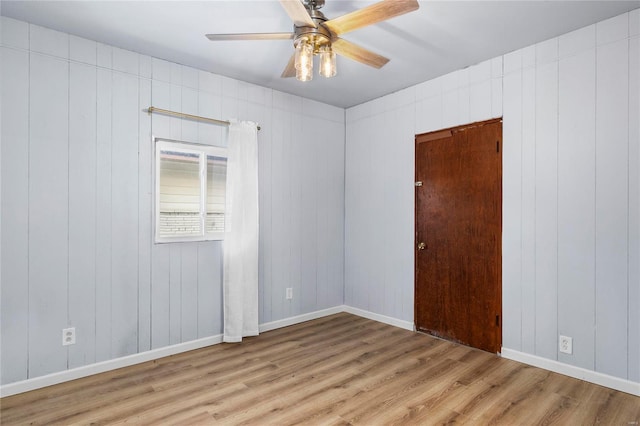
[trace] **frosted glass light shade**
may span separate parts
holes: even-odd
[[[332,50],[330,46],[325,45],[320,48],[320,57],[319,74],[324,77],[328,78],[332,77],[336,75],[336,54]]]
[[[296,45],[295,56],[295,66],[296,70],[304,68],[313,68],[313,47],[307,40],[302,40]]]
[[[302,68],[296,69],[296,79],[303,82],[312,80],[313,76],[313,69],[309,67],[305,67],[307,68]]]

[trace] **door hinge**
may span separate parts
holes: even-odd
[[[416,181],[414,184],[415,187],[421,187],[423,185],[422,181]]]
[[[496,315],[496,326],[500,326],[500,315]]]

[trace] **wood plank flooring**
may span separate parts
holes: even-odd
[[[247,338],[242,344],[221,344],[6,398],[0,400],[0,421],[3,425],[44,424],[120,424],[153,425],[162,424],[235,425],[342,424],[373,425],[383,424],[422,425],[457,423],[519,425],[538,424],[582,425],[586,424],[637,425],[640,421],[640,398],[508,360],[481,351],[347,314],[338,314]]]

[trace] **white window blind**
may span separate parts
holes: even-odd
[[[156,242],[198,241],[223,239],[225,215],[225,198],[227,155],[225,148],[198,145],[162,139],[156,139],[155,155],[156,159],[155,177],[156,185],[155,201],[156,213],[156,227],[155,238]]]

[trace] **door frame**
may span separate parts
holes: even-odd
[[[418,144],[448,137],[450,137],[454,132],[495,123],[503,123],[503,117],[475,122],[423,133],[415,135],[414,142],[414,185],[418,182],[417,154],[416,156]],[[418,307],[417,290],[418,284],[417,279],[418,251],[417,247],[419,243],[418,238],[418,217],[417,186],[414,186],[414,244],[413,243],[414,259],[414,330],[418,331],[417,327],[418,321]],[[500,190],[501,215],[500,216],[500,254],[499,258],[500,264],[498,281],[499,291],[498,293],[500,313],[498,328],[499,348],[502,348],[503,334],[503,308],[502,304],[503,296],[502,265],[503,258],[502,254],[503,236],[503,189],[501,184]],[[500,168],[501,183],[504,184],[503,163]],[[502,162],[502,151],[504,144],[502,136],[499,148]]]

